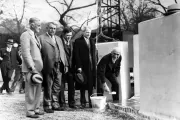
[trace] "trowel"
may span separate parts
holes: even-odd
[[[113,94],[113,95],[117,93],[114,91],[110,92],[109,93],[109,94]]]

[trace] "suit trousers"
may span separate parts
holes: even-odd
[[[1,88],[1,90],[7,90],[5,91],[10,92],[9,83],[10,82],[13,71],[12,69],[9,69],[9,67],[5,65],[5,66],[2,67],[1,70],[3,82],[3,84]]]
[[[15,73],[14,80],[11,85],[11,90],[14,91],[15,91],[15,89],[20,78],[20,75],[21,71],[20,67],[18,67],[15,69]]]
[[[59,102],[59,94],[61,90],[61,85],[62,73],[61,73],[59,68],[61,67],[54,67],[52,71],[53,72],[49,74],[45,74],[43,75],[44,79],[43,83],[44,89],[44,96],[43,105],[44,109],[49,109],[56,108],[60,107]]]
[[[64,94],[65,84],[66,80],[68,84],[68,104],[71,106],[75,104],[74,95],[75,97],[75,93],[74,78],[72,72],[68,72],[65,74],[63,74],[62,81],[61,89],[62,87],[62,89],[60,93],[59,100],[60,104],[63,104],[61,105],[65,104],[65,95]]]
[[[116,94],[114,95],[112,95],[114,101],[119,100],[119,83],[116,76],[112,73],[108,73],[105,75],[108,80],[110,81],[111,85],[112,85],[111,90],[116,92]]]
[[[39,112],[40,103],[41,91],[41,84],[33,84],[32,82],[27,76],[28,73],[25,73],[25,80],[26,78],[25,85],[25,101],[26,111],[26,115],[32,115]]]
[[[92,95],[93,91],[93,85],[88,84],[88,81],[86,85],[82,85],[80,89],[80,100],[81,104],[86,104],[86,102],[85,91],[88,90],[88,95],[89,107],[92,107],[90,96]],[[89,80],[93,80],[93,76],[91,75],[90,74],[88,80],[91,81]]]

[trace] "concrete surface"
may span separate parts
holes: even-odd
[[[140,96],[140,87],[139,72],[139,36],[138,35],[134,35],[133,38],[133,46],[134,50],[133,48],[134,54],[134,68],[133,66],[134,70],[133,68],[134,78],[134,86],[135,96]]]
[[[163,118],[163,120],[175,120],[180,118],[180,113],[179,115],[180,107],[180,97],[179,93],[180,89],[180,33],[180,12],[172,15],[151,20],[143,22],[139,24],[139,51],[140,51],[139,55],[140,85],[140,112],[146,115],[151,116],[155,116],[159,118]]]

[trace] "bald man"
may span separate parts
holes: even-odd
[[[26,112],[26,116],[32,118],[38,118],[39,116],[44,114],[45,113],[39,110],[40,105],[41,89],[41,83],[37,83],[37,84],[32,81],[31,77],[28,77],[29,74],[37,74],[41,75],[42,67],[43,69],[43,64],[41,52],[41,46],[39,41],[37,37],[37,33],[40,32],[41,24],[39,19],[37,18],[30,18],[29,23],[30,29],[29,29],[21,35],[20,40],[21,44],[22,60],[23,60],[22,65],[22,71],[25,75],[25,100]]]
[[[110,91],[105,81],[106,81],[106,78],[110,82],[112,86],[111,90],[116,92],[116,95],[111,96],[113,97],[113,101],[119,100],[119,84],[117,78],[119,74],[121,61],[120,49],[117,47],[116,47],[111,51],[112,52],[108,54],[102,57],[102,58],[99,62],[97,66],[97,93],[101,93],[103,96],[104,91],[106,91],[110,92]]]

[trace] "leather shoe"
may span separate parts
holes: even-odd
[[[35,114],[31,115],[27,115],[27,117],[32,118],[39,118],[39,116]]]
[[[82,103],[80,107],[82,109],[84,109],[86,106],[86,104]]]
[[[3,91],[1,87],[0,89],[0,93],[1,95]]]
[[[44,112],[42,111],[35,113],[37,115],[44,115]]]
[[[78,107],[74,105],[69,105],[69,108],[78,109]]]
[[[43,110],[47,113],[54,113],[54,110],[50,109],[45,109]]]
[[[59,107],[57,108],[53,108],[54,111],[64,111],[66,109],[63,107]]]

